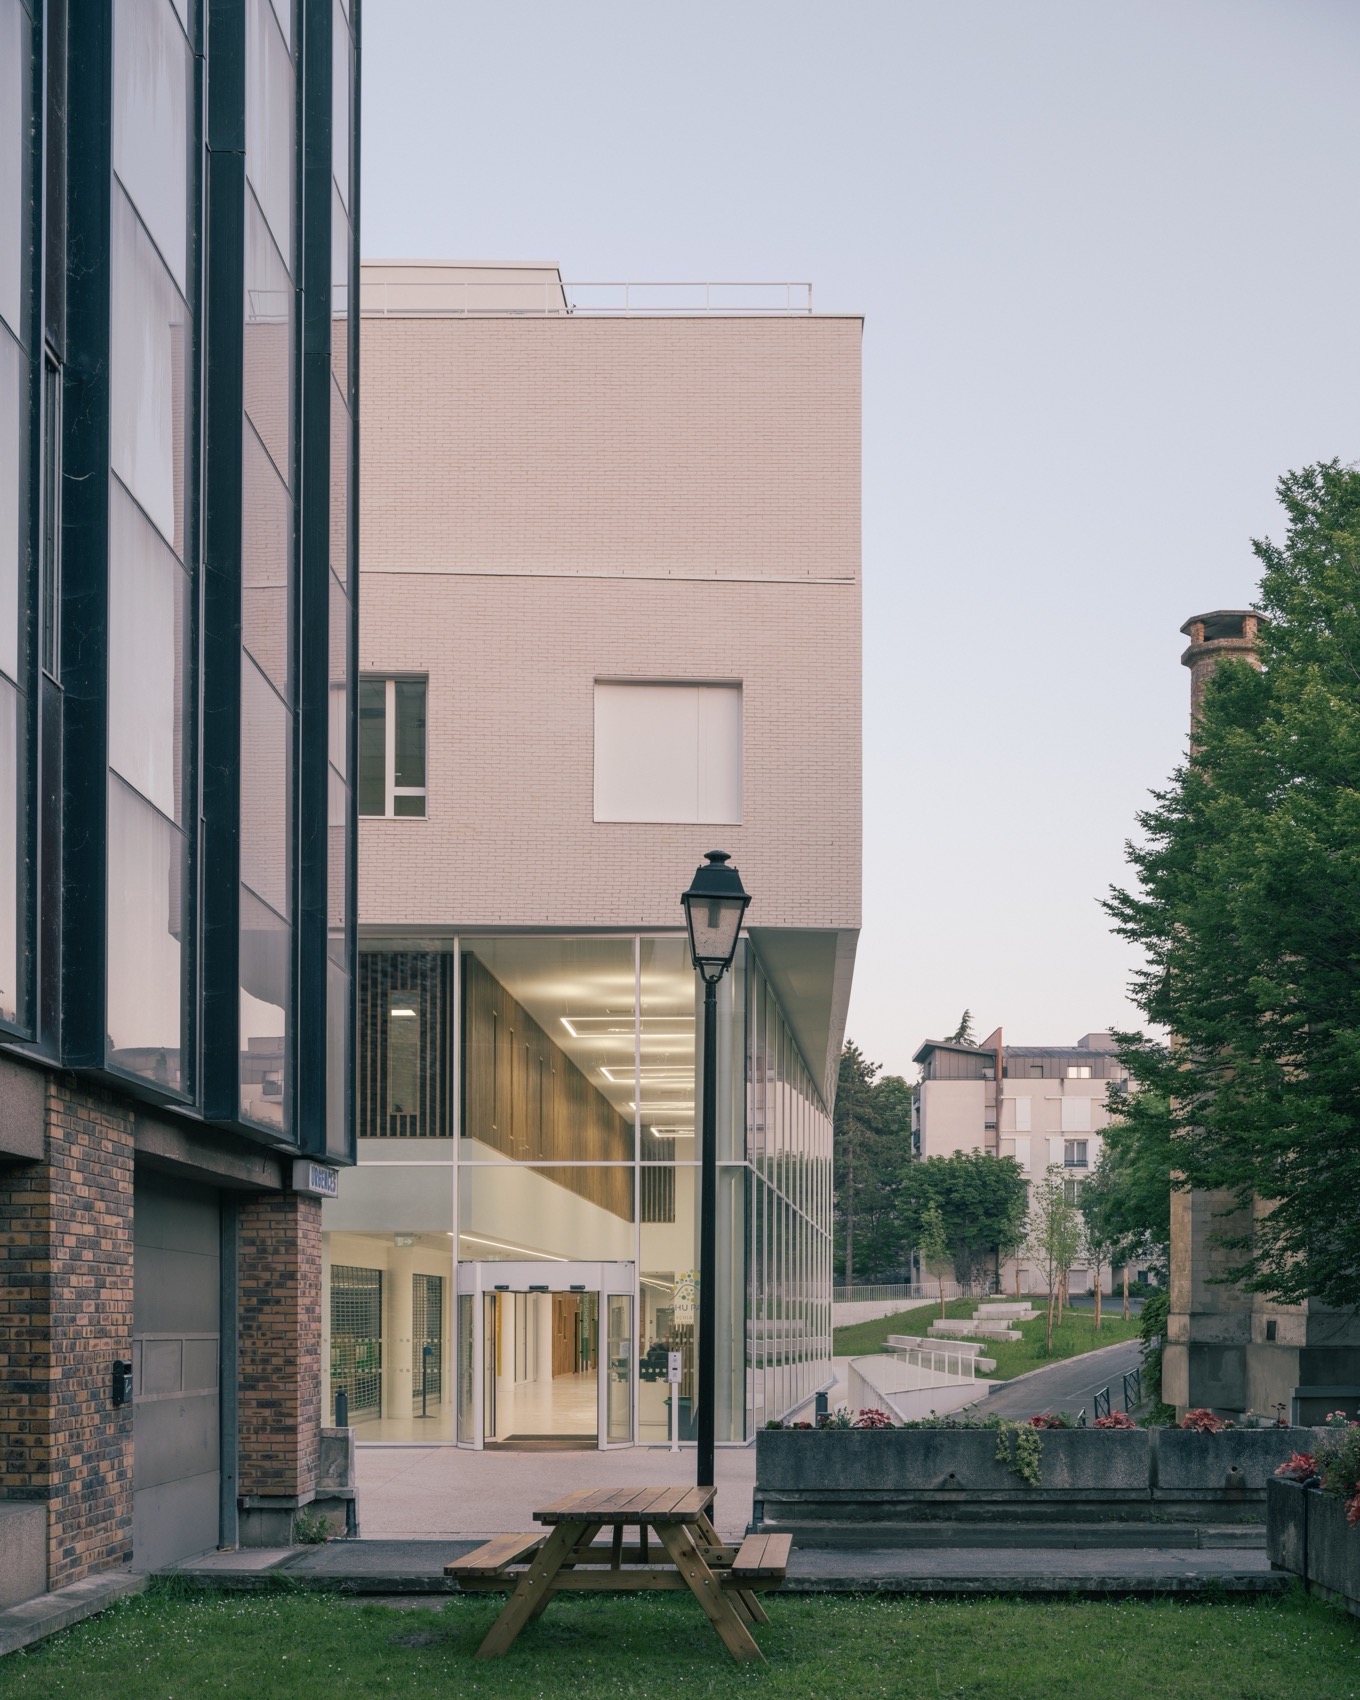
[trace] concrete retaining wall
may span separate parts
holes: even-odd
[[[1267,1486],[1267,1551],[1273,1569],[1289,1572],[1304,1579],[1309,1591],[1345,1604],[1349,1612],[1360,1617],[1360,1528],[1349,1527],[1342,1499],[1292,1482],[1272,1480]]]
[[[1107,1431],[1084,1429],[1043,1431],[1038,1486],[1028,1485],[998,1454],[999,1431],[986,1428],[832,1432],[763,1431],[757,1436],[756,1499],[762,1528],[799,1530],[805,1535],[834,1527],[861,1529],[863,1540],[881,1539],[892,1526],[947,1522],[1036,1526],[1085,1523],[1259,1524],[1264,1520],[1266,1486],[1277,1464],[1315,1443],[1314,1430],[1238,1430],[1215,1436],[1164,1430]]]

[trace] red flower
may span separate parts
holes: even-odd
[[[1127,1413],[1114,1412],[1104,1417],[1096,1418],[1094,1428],[1109,1430],[1136,1430],[1138,1425]]]
[[[1208,1408],[1197,1408],[1188,1411],[1179,1426],[1184,1430],[1212,1434],[1220,1432],[1230,1425]]]
[[[1296,1451],[1291,1455],[1290,1459],[1276,1468],[1274,1475],[1293,1481],[1304,1481],[1317,1476],[1319,1471],[1316,1457],[1311,1453],[1301,1453]]]

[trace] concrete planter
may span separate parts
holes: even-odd
[[[969,1525],[1003,1531],[1027,1541],[1045,1528],[1060,1532],[1068,1545],[1076,1525],[1143,1524],[1145,1541],[1158,1530],[1156,1544],[1192,1544],[1195,1526],[1263,1523],[1267,1483],[1278,1463],[1314,1444],[1315,1431],[1274,1429],[1205,1435],[1175,1430],[1043,1430],[1038,1485],[1032,1487],[998,1456],[998,1431],[942,1428],[822,1432],[774,1430],[758,1434],[755,1496],[761,1527],[797,1530],[801,1538],[886,1544],[914,1538],[927,1525]]]
[[[1345,1604],[1350,1613],[1360,1617],[1360,1528],[1352,1529],[1346,1521],[1344,1502],[1340,1498],[1287,1481],[1272,1481],[1267,1488],[1267,1549],[1272,1568],[1293,1573],[1303,1579],[1309,1591]]]

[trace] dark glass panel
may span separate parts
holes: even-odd
[[[348,398],[350,275],[352,234],[348,217],[338,191],[332,187],[331,266],[332,310],[332,369],[343,394]]]
[[[291,860],[289,855],[291,814],[290,769],[291,713],[248,655],[242,657],[240,869],[243,882],[286,918],[290,913]]]
[[[350,603],[339,583],[332,576],[329,589],[329,758],[331,765],[343,779],[347,777],[348,759],[349,665]]]
[[[15,1024],[20,1021],[23,1002],[19,940],[20,867],[22,862],[18,781],[22,702],[18,692],[6,681],[0,681],[0,1018]]]
[[[332,383],[330,397],[330,466],[329,470],[330,566],[342,585],[348,585],[348,568],[351,508],[351,417],[338,386]]]
[[[328,877],[327,922],[329,929],[344,931],[347,917],[348,838],[347,825],[349,789],[334,769],[328,771]]]
[[[27,263],[31,252],[30,184],[32,159],[29,69],[31,62],[32,24],[20,0],[0,0],[0,316],[20,338],[26,333],[24,308]]]
[[[384,815],[386,811],[386,681],[366,679],[359,683],[359,767],[358,808],[361,815]]]
[[[0,669],[17,683],[19,664],[19,618],[20,594],[28,559],[28,360],[5,326],[0,325]]]
[[[291,59],[268,0],[247,0],[246,157],[247,175],[288,269],[292,272],[294,249],[294,187],[296,168],[294,141],[295,78]]]
[[[396,725],[394,786],[399,789],[411,787],[422,788],[426,785],[426,684],[424,680],[398,680],[395,684]]]
[[[252,195],[246,195],[246,288],[243,379],[245,408],[284,483],[291,488],[292,466],[292,436],[293,342],[295,303],[293,287]]]
[[[177,1090],[182,1085],[181,1042],[183,1014],[182,951],[185,880],[184,841],[172,824],[114,775],[109,775],[107,992],[108,1056],[110,1064]]]
[[[243,1119],[284,1133],[291,1129],[291,1032],[289,1016],[292,933],[290,927],[244,887],[240,895],[240,1113]]]
[[[179,22],[167,0],[114,0],[113,167],[183,294],[187,292],[189,205],[189,114],[191,110],[192,55]]]
[[[182,824],[186,624],[186,577],[178,561],[116,479],[110,479],[109,614],[109,764],[164,815]]]
[[[40,665],[53,680],[60,677],[59,639],[61,599],[61,535],[60,508],[62,433],[62,388],[61,371],[49,358],[45,358],[43,369],[42,418],[42,517],[40,579]]]
[[[331,1156],[346,1156],[349,1150],[347,1084],[350,1074],[351,1029],[349,1020],[350,1004],[350,980],[342,964],[330,959],[327,964],[327,1085],[326,1150]]]
[[[393,800],[393,813],[395,817],[422,818],[426,816],[426,798],[422,796],[410,796],[396,795]]]
[[[292,502],[285,487],[250,422],[243,423],[242,545],[242,632],[246,648],[286,699],[291,702],[289,662],[292,597]]]
[[[347,23],[338,0],[335,0],[333,17],[332,90],[332,164],[334,179],[347,208],[350,197],[351,83],[351,44]]]
[[[191,352],[186,308],[166,269],[137,220],[125,195],[115,188],[113,211],[113,252],[110,453],[113,468],[180,558],[184,560],[184,532],[188,362]]]

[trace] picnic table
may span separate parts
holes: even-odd
[[[477,1652],[479,1659],[507,1653],[524,1626],[540,1615],[556,1593],[570,1591],[690,1590],[736,1661],[764,1661],[750,1628],[769,1621],[756,1595],[784,1583],[791,1541],[788,1535],[747,1535],[738,1546],[721,1541],[711,1522],[714,1487],[581,1489],[533,1514],[549,1533],[499,1535],[444,1568],[466,1590],[512,1589],[510,1597]],[[636,1540],[624,1543],[627,1528],[637,1529]],[[608,1528],[610,1538],[597,1545],[596,1536]]]

